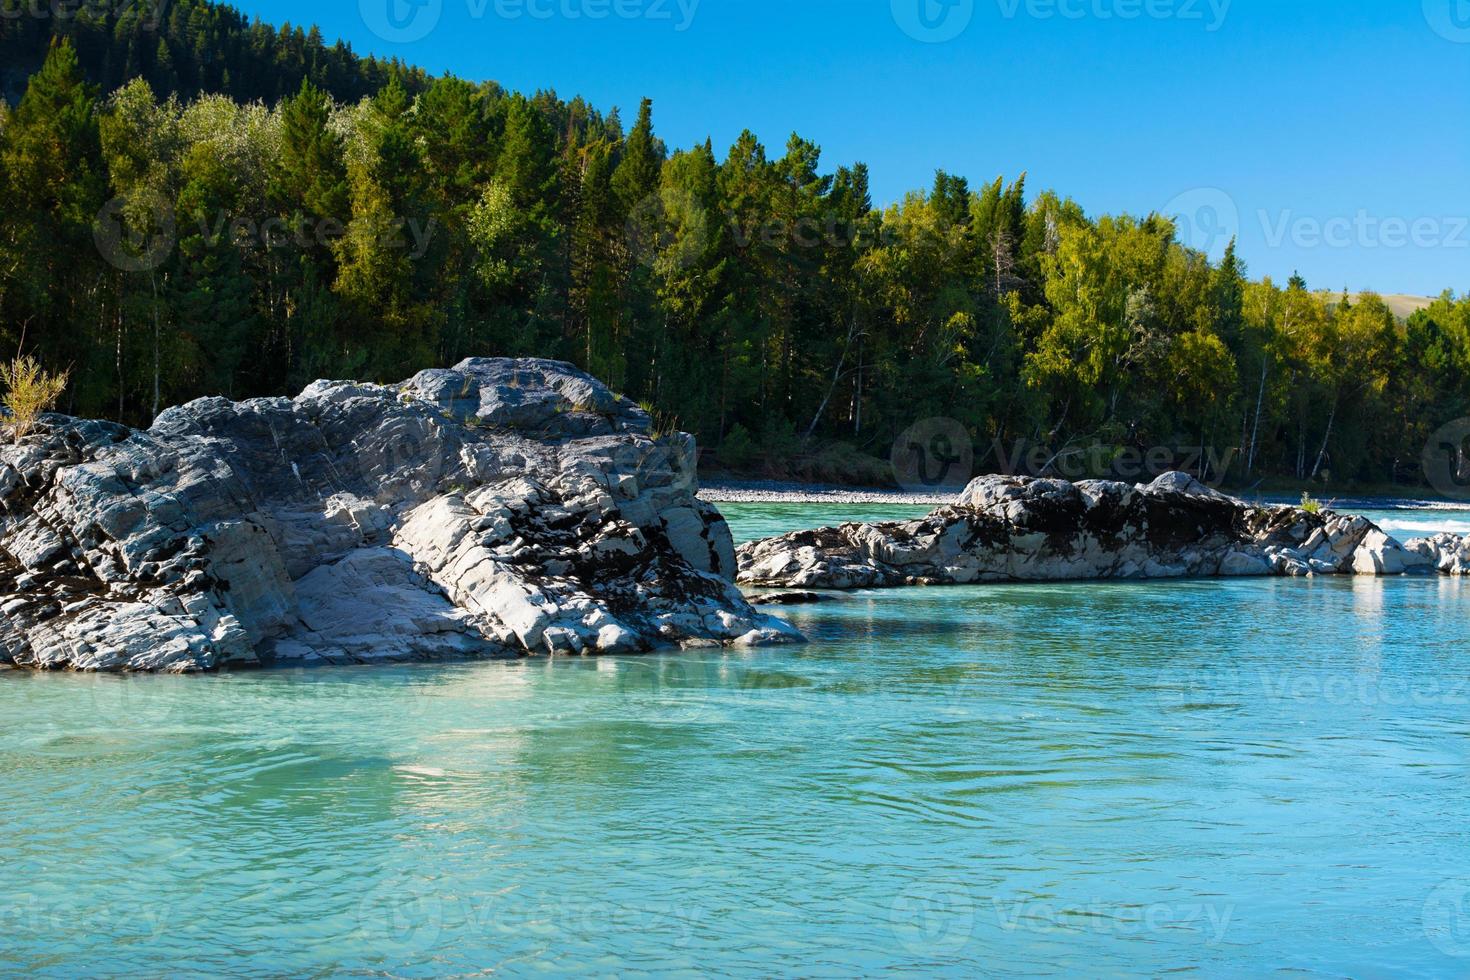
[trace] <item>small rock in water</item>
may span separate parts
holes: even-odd
[[[793,606],[813,604],[834,601],[837,597],[832,595],[811,591],[781,591],[761,594],[751,597],[751,605],[762,606]]]
[[[998,476],[977,478],[952,504],[915,521],[845,526],[798,532],[742,546],[738,552],[740,584],[753,588],[850,590],[860,588],[1012,582],[1205,577],[1432,574],[1435,570],[1462,575],[1470,565],[1470,551],[1463,540],[1452,535],[1401,545],[1364,518],[1288,507],[1256,507],[1206,486],[1184,473],[1169,473],[1143,487],[1104,481],[1080,482]]]

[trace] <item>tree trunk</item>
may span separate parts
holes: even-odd
[[[727,431],[728,391],[729,365],[729,343],[727,339],[722,337],[720,341],[721,351],[721,365],[719,403],[719,419],[718,436],[722,445]]]
[[[1324,461],[1335,422],[1335,418],[1340,399],[1340,394],[1334,397],[1333,407],[1331,412],[1321,448],[1318,455],[1311,475],[1312,479],[1316,479]]]
[[[156,419],[160,409],[160,375],[161,371],[160,348],[160,325],[157,277],[155,272],[150,277],[152,286],[153,302],[153,384],[152,417]]]
[[[809,442],[812,437],[834,394],[843,376],[843,369],[857,334],[857,320],[855,315],[850,322],[847,338],[829,387],[803,438],[804,443]]]
[[[1260,422],[1263,409],[1264,391],[1267,379],[1269,362],[1263,355],[1262,370],[1254,422],[1250,436],[1248,457],[1245,475],[1248,479],[1253,470],[1256,457]]]
[[[121,422],[125,420],[125,385],[123,363],[124,333],[124,323],[120,301],[116,315],[115,366],[118,390],[117,420]]]

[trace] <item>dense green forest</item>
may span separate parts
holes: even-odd
[[[121,3],[64,20],[0,17],[0,46],[8,63],[39,66],[13,108],[0,107],[0,357],[22,350],[73,374],[62,409],[146,424],[160,407],[202,395],[290,394],[321,376],[398,381],[418,369],[480,355],[543,355],[576,362],[695,434],[729,466],[833,474],[865,455],[886,458],[897,434],[921,418],[952,417],[969,429],[983,470],[1080,451],[1090,470],[1106,474],[1121,450],[1213,446],[1236,486],[1267,479],[1416,484],[1422,448],[1438,425],[1470,413],[1470,300],[1450,293],[1404,323],[1377,296],[1324,295],[1301,282],[1251,281],[1232,248],[1219,263],[1180,244],[1170,217],[1091,216],[1056,192],[1028,193],[1024,177],[976,184],[940,171],[931,188],[875,210],[863,164],[825,168],[817,144],[794,134],[774,152],[748,131],[726,150],[707,143],[671,152],[656,135],[649,101],[631,122],[546,91],[527,96],[358,56],[301,29],[273,29],[201,0],[176,0],[155,23]]]
[[[341,40],[328,46],[318,29],[285,24],[278,29],[250,19],[232,7],[203,0],[0,0],[0,72],[7,92],[23,87],[27,77],[41,66],[53,36],[66,37],[75,48],[89,80],[106,93],[141,77],[157,92],[190,99],[202,94],[223,94],[241,101],[262,100],[272,104],[295,93],[307,80],[340,101],[355,101],[376,93],[393,78],[415,94],[426,88],[430,79],[423,71],[393,60],[359,57]]]

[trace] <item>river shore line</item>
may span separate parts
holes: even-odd
[[[936,507],[954,503],[959,493],[912,492],[894,489],[843,486],[830,484],[806,484],[788,481],[741,481],[717,479],[705,482],[697,495],[708,503],[837,504],[916,506]],[[1392,496],[1346,496],[1321,498],[1322,507],[1339,512],[1353,512],[1363,510],[1438,510],[1470,512],[1470,500],[1462,501]],[[1241,498],[1259,505],[1298,505],[1301,498],[1272,493],[1251,495]]]
[[[711,482],[701,488],[697,496],[707,503],[755,503],[901,505],[936,507],[954,502],[959,493],[913,493],[900,490],[777,481],[721,481]]]

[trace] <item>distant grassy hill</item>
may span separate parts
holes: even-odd
[[[1412,314],[1428,307],[1434,302],[1434,298],[1400,294],[1383,296],[1383,298],[1395,315],[1406,320]]]
[[[1415,313],[1428,307],[1434,302],[1434,298],[1405,294],[1381,295],[1381,297],[1394,315],[1401,320],[1406,320]],[[1342,293],[1331,290],[1319,290],[1318,294],[1331,301],[1335,301]]]

